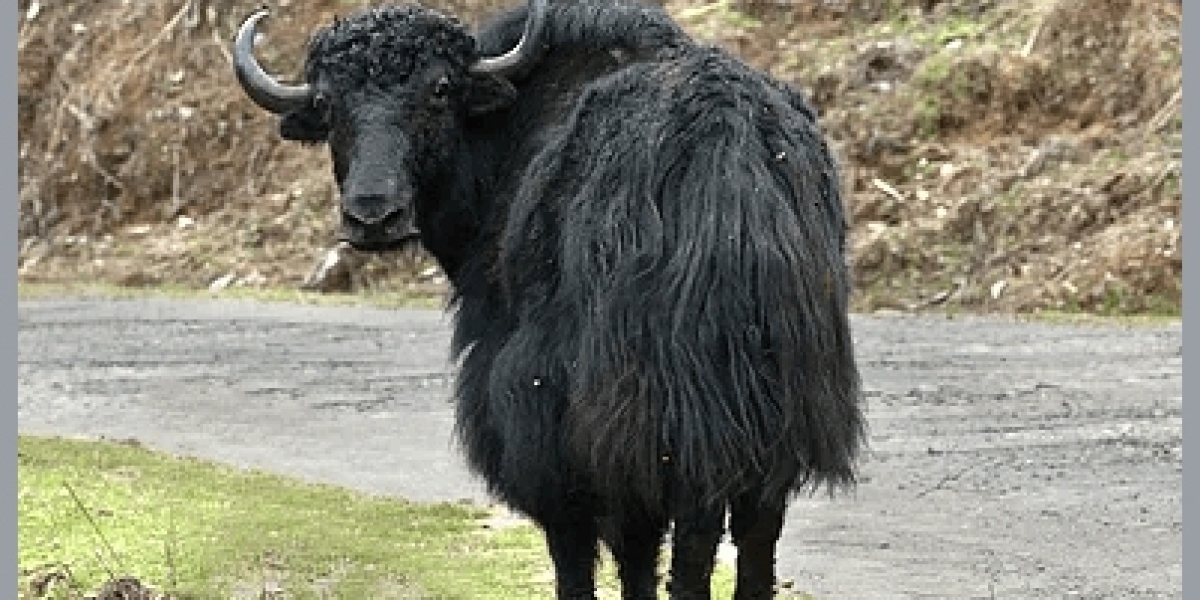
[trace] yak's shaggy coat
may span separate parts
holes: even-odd
[[[338,180],[390,176],[400,164],[414,191],[421,241],[441,263],[454,285],[455,352],[462,362],[457,388],[457,431],[471,466],[500,498],[544,527],[558,571],[560,597],[590,597],[590,573],[584,574],[598,535],[614,547],[627,597],[653,594],[652,552],[670,520],[676,529],[673,595],[703,595],[723,512],[732,508],[734,540],[739,543],[739,597],[757,597],[769,589],[774,547],[788,497],[801,490],[852,485],[864,426],[847,312],[851,286],[844,254],[846,224],[836,166],[804,98],[720,50],[697,45],[658,10],[612,5],[551,5],[541,56],[534,66],[504,79],[515,99],[507,107],[465,110],[455,122],[423,110],[416,81],[431,64],[447,64],[458,74],[480,54],[493,55],[513,46],[521,34],[525,8],[506,14],[471,38],[454,20],[414,7],[368,10],[317,33],[308,58],[308,82],[357,100],[346,120],[371,112],[370,102],[410,102],[405,124],[359,128],[350,141],[313,108],[285,115],[280,130],[288,138],[331,143]],[[468,106],[478,92],[463,91],[456,101]],[[371,173],[363,164],[393,169]]]
[[[751,490],[773,497],[812,484],[850,484],[862,425],[847,314],[850,284],[843,254],[845,224],[836,168],[803,99],[717,50],[692,46],[676,52],[668,46],[659,60],[633,63],[589,83],[526,169],[505,211],[495,257],[485,252],[474,257],[495,279],[497,297],[460,295],[458,348],[467,353],[459,388],[460,432],[473,464],[501,495],[523,507],[559,502],[566,484],[589,488],[606,500],[661,507],[669,479],[679,480],[705,499],[723,502]],[[559,38],[557,51],[606,52],[591,41]],[[622,31],[617,27],[576,26],[580,31]]]

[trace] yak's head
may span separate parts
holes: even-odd
[[[397,247],[416,235],[417,209],[449,169],[460,146],[463,120],[508,106],[517,94],[505,77],[534,61],[546,13],[546,0],[531,0],[523,38],[513,49],[498,57],[479,57],[472,36],[455,20],[416,6],[369,9],[320,30],[311,39],[305,67],[305,81],[298,85],[283,84],[265,72],[252,54],[257,25],[267,11],[254,12],[242,25],[235,40],[234,69],[242,88],[258,106],[280,116],[280,134],[285,140],[329,144],[335,176],[340,191],[343,238],[356,248],[376,251]]]

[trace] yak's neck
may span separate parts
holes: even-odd
[[[514,107],[471,120],[464,129],[464,135],[454,155],[455,161],[442,174],[421,186],[428,191],[426,210],[419,210],[418,225],[422,233],[422,243],[446,273],[453,285],[464,279],[461,271],[472,262],[484,262],[495,256],[497,240],[503,228],[506,210],[520,185],[521,178],[531,160],[540,153],[546,141],[545,131],[561,118],[562,99],[519,86],[519,99]]]
[[[519,92],[514,106],[472,119],[466,124],[455,164],[432,187],[432,208],[419,218],[424,246],[438,261],[459,294],[491,292],[462,290],[460,284],[468,279],[471,269],[488,269],[497,252],[497,241],[502,231],[507,209],[529,164],[552,138],[551,132],[569,118],[579,96],[590,82],[611,74],[636,61],[657,60],[670,54],[671,49],[691,42],[660,10],[612,4],[591,6],[570,4],[551,6],[549,48],[535,67],[511,81]],[[523,9],[517,9],[480,34],[482,46],[511,47],[523,29]],[[493,281],[492,277],[476,277],[473,281]]]
[[[533,136],[515,126],[510,110],[469,126],[453,154],[455,160],[441,174],[421,184],[423,200],[417,216],[422,244],[438,263],[458,293],[463,281],[470,279],[477,281],[485,279],[468,274],[480,264],[488,264],[495,255],[497,240],[503,228],[506,209],[519,184],[521,174],[536,151],[528,146]]]
[[[489,219],[490,209],[485,205],[486,197],[481,191],[480,172],[471,168],[468,164],[454,165],[448,173],[421,184],[424,189],[422,205],[418,208],[417,221],[423,247],[436,260],[453,285],[460,277],[460,273],[466,260],[475,252],[482,242],[483,231]],[[459,153],[459,163],[465,163],[472,158]]]

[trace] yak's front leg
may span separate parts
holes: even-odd
[[[736,581],[734,600],[766,600],[774,597],[775,582],[775,555],[776,545],[782,530],[787,501],[763,501],[758,494],[747,494],[733,503],[731,507],[731,535],[737,548]]]
[[[711,580],[718,544],[723,533],[725,509],[723,505],[703,506],[696,502],[684,504],[684,509],[676,511],[672,543],[672,554],[668,587],[671,600],[709,600],[711,596]]]
[[[595,600],[595,576],[598,536],[594,514],[584,507],[573,506],[539,522],[546,538],[548,550],[554,565],[556,584],[556,599],[561,600]]]

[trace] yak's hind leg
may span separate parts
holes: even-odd
[[[718,545],[724,530],[725,506],[720,504],[714,506],[688,501],[676,504],[677,508],[675,512],[670,573],[668,588],[671,600],[709,600],[711,596],[711,578]]]
[[[535,520],[543,531],[555,571],[557,600],[595,600],[595,570],[597,559],[598,534],[595,511],[589,503],[567,498],[564,503],[550,514],[535,515]]]
[[[733,541],[737,548],[736,581],[734,600],[760,600],[773,598],[775,581],[775,554],[776,544],[781,534],[786,507],[786,500],[766,502],[757,494],[746,494],[732,503],[730,528]]]
[[[633,516],[625,512],[621,517],[605,519],[602,526],[602,535],[615,560],[620,581],[623,600],[656,600],[658,580],[657,573],[658,556],[667,525],[665,518],[657,518],[644,515]]]

